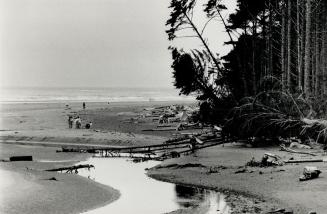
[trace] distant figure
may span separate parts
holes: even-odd
[[[196,150],[196,140],[193,136],[190,141],[189,147],[190,147],[192,153],[194,153]]]
[[[86,105],[84,101],[83,103],[83,109],[87,108],[86,107]]]
[[[68,120],[69,128],[72,128],[73,126],[73,117],[70,115],[69,114]]]
[[[85,127],[86,129],[90,129],[92,125],[92,122],[90,122],[86,124]]]
[[[67,110],[71,109],[71,108],[67,103],[65,106],[65,110]]]
[[[81,120],[79,116],[75,119],[76,129],[80,129],[81,127]]]
[[[162,114],[159,118],[159,124],[168,123],[168,117],[165,113],[163,116]]]

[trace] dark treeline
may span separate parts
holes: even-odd
[[[307,120],[311,120],[310,124],[317,122],[312,119],[325,119],[327,108],[326,101],[327,83],[327,1],[323,0],[237,0],[237,11],[226,18],[221,13],[227,9],[220,0],[205,0],[201,2],[194,0],[171,0],[171,13],[167,23],[168,28],[167,33],[170,40],[178,38],[182,31],[191,30],[191,37],[197,37],[203,46],[187,52],[171,46],[173,61],[172,67],[176,86],[184,95],[196,94],[201,104],[201,120],[209,122],[223,124],[230,133],[234,135],[248,137],[259,135],[290,136],[294,134],[305,133],[302,128],[307,125]],[[215,53],[203,33],[203,29],[214,19],[219,19],[224,26],[230,41],[225,41],[226,45],[231,45],[231,50],[227,55],[220,57]],[[201,27],[196,25],[196,18],[193,13],[196,7],[201,7],[207,18],[207,23]],[[321,134],[322,129],[320,125],[319,134]]]

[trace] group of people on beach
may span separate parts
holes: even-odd
[[[68,125],[71,130],[74,126],[77,129],[81,129],[82,127],[82,121],[80,117],[78,116],[74,117],[70,115],[68,117]],[[85,128],[88,129],[90,129],[92,125],[92,122],[89,122],[85,124]]]
[[[68,125],[71,130],[74,126],[77,129],[81,129],[82,127],[82,121],[80,117],[78,115],[73,117],[72,115],[68,115]],[[90,129],[92,125],[92,122],[89,122],[85,124],[85,128],[88,129]],[[82,104],[83,110],[87,109],[86,108],[86,105],[84,101]],[[66,104],[66,108],[70,107],[68,106],[70,105]]]
[[[75,126],[76,129],[80,129],[81,127],[82,121],[81,123],[81,118],[79,116],[75,117],[71,116],[70,114],[68,117],[68,122],[69,128],[73,128]]]

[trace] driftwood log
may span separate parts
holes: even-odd
[[[176,131],[176,128],[172,127],[174,128],[166,127],[168,128],[160,128],[148,129],[144,129],[141,131]]]
[[[287,163],[301,163],[316,162],[327,162],[327,160],[321,159],[304,159],[302,160],[289,160],[284,162]]]
[[[283,145],[280,146],[281,149],[279,150],[284,151],[291,153],[304,154],[314,156],[315,156],[317,155],[309,152],[299,151],[298,151],[291,149],[287,148]]]
[[[31,156],[13,156],[9,158],[9,161],[33,161],[33,157]]]
[[[73,170],[76,174],[78,173],[78,169],[87,168],[89,170],[91,169],[89,168],[94,168],[94,166],[89,164],[84,164],[86,165],[79,165],[67,167],[56,168],[52,169],[44,170],[47,171],[52,171],[59,172],[66,171],[66,173],[73,173]]]

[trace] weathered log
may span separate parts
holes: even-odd
[[[169,144],[177,142],[179,142],[187,140],[189,141],[189,138],[187,136],[183,136],[181,137],[169,139],[164,142],[164,144]]]
[[[196,142],[199,144],[204,144],[204,141],[200,140],[199,138],[195,137]]]
[[[94,168],[94,166],[89,164],[84,164],[86,165],[79,165],[67,167],[56,168],[52,169],[44,170],[47,171],[55,171],[57,172],[62,171],[66,171],[68,173],[72,173],[72,171],[75,171],[75,173],[78,173],[77,169],[78,171],[78,169],[87,168],[89,170],[90,168]]]
[[[168,128],[166,127],[171,128],[174,127],[170,124],[160,124],[162,125],[157,125],[157,128]]]
[[[283,208],[278,209],[273,211],[268,212],[268,214],[280,213],[284,213],[286,210]]]
[[[141,131],[176,131],[176,128],[172,127],[174,128],[164,128],[150,129],[144,129]]]
[[[326,162],[326,160],[322,159],[305,159],[303,160],[293,160],[283,161],[286,163],[300,163],[315,162]]]
[[[313,156],[317,156],[318,155],[308,152],[297,151],[284,147],[286,146],[281,145],[280,147],[282,148],[279,150],[284,151],[291,153],[304,154],[305,154]]]
[[[32,156],[13,156],[8,159],[11,161],[33,161],[33,160]]]
[[[221,133],[222,129],[222,128],[215,125],[214,124],[214,128],[216,131],[220,131]]]
[[[299,181],[304,181],[316,178],[318,178],[320,173],[322,172],[316,167],[308,166],[304,168],[303,174],[299,179]]]

